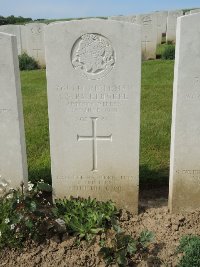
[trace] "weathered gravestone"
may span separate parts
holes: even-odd
[[[167,22],[167,26],[166,41],[169,42],[175,42],[176,40],[176,32],[177,18],[183,15],[183,11],[179,10],[177,11],[169,11],[168,14]]]
[[[156,16],[157,24],[157,45],[161,44],[162,40],[162,36],[163,24],[163,17],[161,13],[160,12],[156,12],[152,14],[155,16]]]
[[[141,38],[142,46],[142,58],[145,60],[151,59],[155,59],[156,57],[157,37],[158,39],[157,32],[157,16],[155,13],[153,14],[138,15],[122,16],[113,16],[108,18],[112,20],[124,21],[134,23],[141,25],[142,29],[142,40]]]
[[[163,17],[162,22],[162,33],[165,34],[166,34],[167,30],[167,23],[168,11],[161,11],[158,13],[162,14],[162,19]]]
[[[26,50],[29,56],[30,56],[37,60],[41,66],[45,66],[46,62],[45,61],[44,39],[44,28],[46,25],[47,24],[39,23],[30,23],[25,25],[25,31],[24,29],[22,33],[26,36],[22,38],[24,39],[25,37],[26,41]]]
[[[167,21],[168,11],[159,11],[154,13],[152,13],[156,15],[157,19],[157,44],[161,44],[162,40],[162,35],[165,34],[166,34],[167,28]]]
[[[4,26],[0,26],[0,32],[2,32],[14,35],[16,36],[17,40],[18,55],[21,55],[22,51],[22,47],[21,32],[21,26],[19,25],[2,25]]]
[[[137,17],[136,23],[140,24],[142,27],[142,58],[145,60],[151,59],[155,59],[156,57],[157,37],[157,19],[156,15],[152,13],[153,14],[149,14],[139,15]]]
[[[170,176],[170,185],[169,204],[171,212],[176,212],[200,208],[200,14],[185,16],[178,19],[177,32],[176,57],[174,84],[173,109],[172,126],[171,149]]]
[[[100,200],[107,200],[112,199],[117,205],[136,213],[138,208],[138,178],[139,156],[140,81],[141,69],[141,47],[140,26],[129,23],[107,20],[92,19],[81,21],[75,21],[53,24],[46,27],[45,37],[46,51],[50,132],[53,189],[55,193],[55,198],[72,196],[91,197]]]
[[[15,36],[3,33],[0,33],[0,107],[0,181],[0,195],[10,188],[17,188],[20,186],[20,182],[24,181],[26,185],[28,176],[27,171],[26,155],[25,142],[23,116],[21,93],[19,72],[17,50],[17,41]]]

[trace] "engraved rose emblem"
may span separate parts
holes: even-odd
[[[72,50],[72,64],[75,69],[81,72],[85,76],[89,79],[99,79],[105,76],[113,67],[115,63],[114,51],[108,39],[98,34],[86,34],[79,38],[76,42]]]

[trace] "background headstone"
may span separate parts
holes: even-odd
[[[21,32],[21,26],[17,25],[3,25],[1,26],[0,27],[0,32],[2,32],[10,34],[15,35],[17,39],[17,43],[18,55],[21,55],[22,51],[22,47]]]
[[[194,10],[190,10],[190,14],[192,14],[199,13],[200,11],[200,9],[192,9]]]
[[[53,190],[56,198],[73,196],[90,197],[105,200],[112,199],[117,205],[136,213],[138,209],[139,137],[140,99],[141,59],[141,41],[140,26],[129,23],[107,20],[93,19],[89,20],[58,23],[47,26],[45,34],[47,70],[49,116]]]
[[[26,30],[26,26],[24,25],[20,25],[21,37],[21,41],[22,53],[28,53],[27,48],[27,41]]]
[[[109,17],[109,19],[114,20],[123,21],[137,24],[141,25],[142,37],[141,41],[142,43],[142,56],[143,60],[154,59],[156,58],[156,52],[157,42],[158,42],[162,43],[161,42],[162,35],[160,30],[158,34],[157,19],[157,15],[154,13],[150,14],[139,15],[121,16],[115,16]],[[158,40],[159,37],[159,41]]]
[[[179,11],[181,10],[177,11],[170,11],[168,12],[167,23],[167,28],[166,41],[169,42],[175,42],[176,40],[176,32],[177,18],[183,15],[183,11]]]
[[[24,128],[23,115],[20,80],[17,51],[17,41],[15,36],[3,33],[0,33],[0,107],[0,156],[0,194],[4,193],[4,190],[11,188],[19,188],[22,181],[26,184],[28,179],[26,155]]]
[[[174,86],[172,126],[170,168],[170,185],[169,204],[171,212],[178,212],[200,208],[200,14],[185,16],[178,19],[177,32],[176,57],[175,67]]]
[[[141,25],[142,27],[142,56],[143,60],[154,59],[156,58],[157,38],[157,20],[156,15],[152,13],[153,14],[149,14],[139,15],[138,14],[136,23]]]
[[[23,33],[25,34],[26,42],[26,50],[29,56],[31,56],[38,61],[41,66],[43,66],[46,64],[45,59],[44,40],[44,28],[46,25],[47,24],[39,23],[30,23],[25,25],[25,30]]]
[[[157,45],[161,44],[162,40],[163,24],[163,16],[160,12],[156,12],[152,14],[155,16],[156,16],[157,24]]]

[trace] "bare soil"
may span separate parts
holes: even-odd
[[[172,267],[177,266],[181,255],[177,254],[176,251],[180,238],[184,235],[193,234],[200,235],[200,210],[193,212],[173,215],[168,212],[167,203],[167,195],[168,197],[167,187],[149,190],[147,189],[142,191],[140,197],[140,208],[139,215],[132,215],[122,209],[120,220],[121,227],[129,234],[133,236],[133,238],[137,238],[142,231],[147,229],[155,233],[155,239],[149,249],[149,253],[136,254],[129,266],[149,267],[158,266],[167,266]],[[98,241],[101,238],[97,236],[96,240],[90,244],[82,242],[79,247],[74,245],[74,238],[64,234],[61,241],[60,237],[56,236],[53,239],[45,241],[45,243],[40,245],[30,244],[26,246],[23,250],[7,249],[0,252],[0,266],[11,267],[17,266],[22,267],[55,267],[59,266],[63,267],[94,266],[105,267],[105,264],[103,260],[99,255],[100,246]]]

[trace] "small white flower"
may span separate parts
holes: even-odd
[[[15,224],[13,224],[10,226],[10,227],[12,231],[15,227]]]
[[[18,198],[17,201],[18,205],[20,202],[20,200]]]
[[[2,232],[0,230],[0,238],[2,236]]]
[[[12,199],[13,198],[13,194],[9,194],[6,198],[8,199]]]
[[[10,222],[9,218],[6,218],[5,221],[6,225],[7,224]]]
[[[33,188],[34,186],[35,185],[30,182],[28,182],[28,191],[31,191]]]

